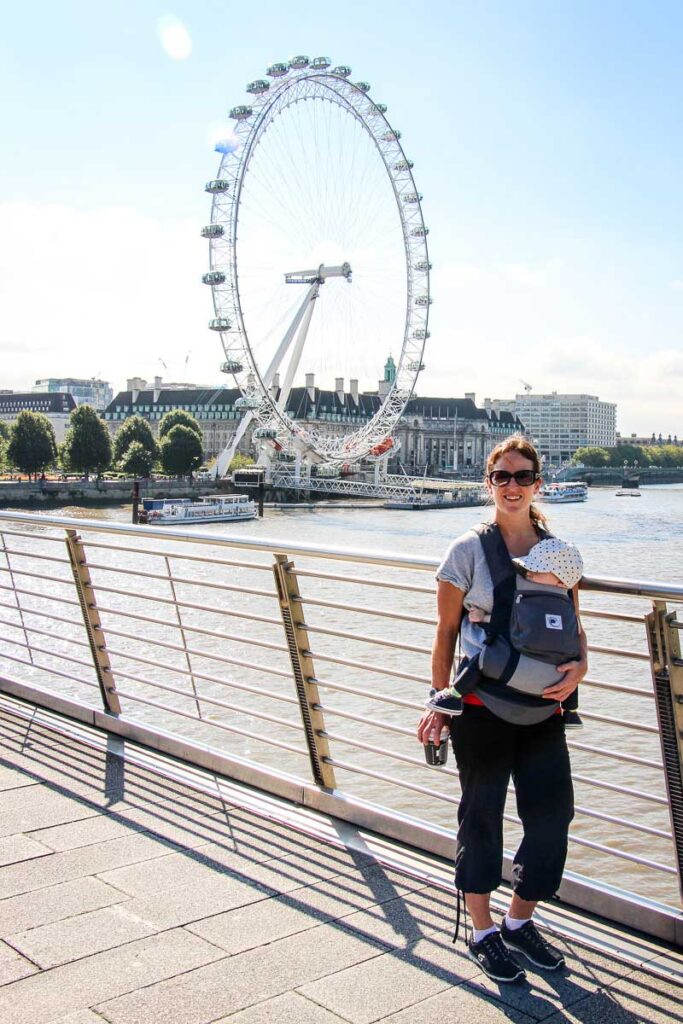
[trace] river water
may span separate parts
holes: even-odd
[[[581,707],[587,717],[585,729],[570,735],[578,811],[568,867],[677,906],[679,898],[675,876],[606,855],[594,847],[597,843],[670,867],[674,864],[671,841],[654,834],[636,833],[600,819],[599,814],[634,820],[658,832],[670,831],[667,807],[616,791],[621,786],[660,799],[665,795],[663,774],[647,763],[661,760],[658,735],[619,726],[618,718],[652,728],[656,723],[648,661],[592,655],[588,679],[637,688],[642,698],[587,684],[582,690]],[[616,497],[614,488],[592,488],[587,503],[545,507],[553,532],[580,545],[587,574],[680,584],[683,580],[683,485],[643,487],[640,497]],[[287,543],[308,543],[440,558],[452,538],[475,523],[489,519],[488,509],[468,508],[420,512],[320,507],[313,509],[266,509],[264,520],[202,527],[218,537],[229,534],[278,539],[276,550],[287,550]],[[421,685],[381,674],[381,667],[357,672],[324,659],[340,655],[368,666],[374,655],[368,645],[313,634],[316,676],[330,685],[321,687],[323,705],[354,716],[354,720],[325,716],[334,758],[377,772],[377,756],[362,745],[378,746],[406,759],[422,757],[414,739],[381,731],[376,722],[413,727],[416,713],[371,700],[335,690],[334,684],[386,692],[410,702],[423,699]],[[392,775],[407,788],[393,787],[339,768],[336,779],[341,789],[446,827],[453,827],[458,791],[452,764],[439,773],[399,761],[379,769]],[[382,665],[426,678],[433,625],[418,621],[391,623],[385,635],[419,650],[380,650]],[[192,735],[243,756],[257,756],[273,766],[305,773],[303,759],[229,732],[209,733],[201,723]],[[647,649],[644,625],[618,623],[588,616],[584,621],[590,643],[643,652]],[[352,628],[376,636],[379,620],[363,613],[358,587],[301,578],[302,595],[345,601],[356,610]],[[419,620],[433,618],[434,604],[432,592],[376,591],[371,600]],[[220,651],[288,669],[287,658],[243,645],[234,618]],[[642,615],[650,606],[643,600],[610,598],[589,594],[581,602],[585,608],[617,610]],[[93,509],[67,507],[45,511],[50,514],[129,522],[130,506]],[[327,628],[349,628],[349,618],[322,606],[306,610],[306,621]],[[268,725],[269,734],[291,744],[294,740],[286,719],[297,721],[297,707],[284,706],[281,725]],[[241,597],[242,607],[257,613],[275,610],[265,599]],[[401,581],[432,590],[431,573],[403,574]],[[249,637],[282,642],[269,626],[250,625]],[[266,685],[257,667],[240,672],[239,679],[262,689]],[[280,716],[281,706],[266,698],[253,699],[252,708]],[[156,710],[142,705],[135,712],[149,723],[164,724]],[[292,694],[291,681],[269,680],[272,693]],[[254,575],[231,570],[230,580],[254,586]],[[257,732],[265,725],[246,711],[239,720]],[[329,569],[349,575],[373,575],[344,564]],[[506,828],[506,845],[513,848],[519,832],[512,822]],[[630,762],[603,756],[605,749],[641,760]],[[416,783],[434,790],[434,798],[409,790]],[[232,690],[233,701],[243,705],[245,694]],[[226,712],[205,715],[216,724]],[[584,781],[587,776],[604,784],[600,789]],[[129,601],[122,595],[109,597],[110,603]],[[257,582],[273,586],[262,571]],[[118,684],[135,693],[135,683]],[[201,693],[218,692],[206,683]],[[216,676],[216,664],[203,668]]]

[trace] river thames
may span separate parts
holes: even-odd
[[[572,761],[577,782],[577,807],[639,822],[660,833],[670,830],[666,806],[634,802],[609,788],[618,786],[665,796],[662,773],[647,765],[661,760],[648,661],[611,658],[599,653],[592,655],[588,678],[639,689],[644,697],[635,699],[596,685],[582,688],[581,709],[587,717],[585,729],[571,734]],[[587,502],[544,507],[553,533],[580,545],[587,575],[679,584],[683,581],[683,485],[643,487],[640,497],[616,497],[615,488],[591,488]],[[451,539],[492,514],[486,507],[413,512],[370,508],[316,507],[297,509],[266,509],[263,520],[202,526],[203,533],[274,539],[274,550],[287,551],[288,542],[440,559]],[[380,704],[382,720],[412,729],[423,694],[420,684],[387,676],[365,677],[360,685],[353,671],[321,660],[315,675],[329,681],[330,691],[323,690],[325,703],[354,716],[358,720],[327,723],[328,732],[341,734],[343,745],[360,741],[353,763],[372,768],[372,747],[388,743],[406,758],[420,756],[416,741],[407,736],[388,736],[376,729],[378,702],[337,692],[334,684],[377,687],[415,704],[416,711]],[[573,832],[584,841],[570,849],[569,868],[674,904],[678,902],[674,875],[642,869],[628,861],[618,862],[616,874],[612,858],[590,847],[599,842],[663,864],[673,864],[670,841],[658,836],[624,832],[578,810]],[[420,625],[389,624],[387,637],[417,645],[421,652],[380,650],[383,665],[427,678],[434,602],[430,594],[395,593],[391,602],[392,609],[422,618]],[[452,829],[458,785],[449,762],[448,772],[427,772],[430,785],[453,798],[449,803],[422,798],[406,789],[392,788],[390,807]],[[646,651],[644,626],[586,617],[586,629],[590,644]],[[228,752],[261,759],[275,767],[301,773],[303,765],[294,758],[240,736],[218,734]],[[101,508],[65,506],[43,510],[45,514],[114,522],[130,522],[131,506]],[[338,771],[338,787],[358,796],[378,802],[389,802],[382,782]],[[585,609],[607,609],[642,614],[649,610],[647,601],[588,594],[581,599]],[[343,656],[368,662],[373,656],[364,645],[344,642]],[[391,767],[397,780],[425,783],[408,762]],[[340,654],[340,641],[316,635],[315,648],[322,654]],[[359,610],[352,626],[362,632],[376,633],[379,623]],[[216,734],[208,735],[207,721],[187,728],[198,741],[217,743]],[[332,611],[316,607],[315,621],[323,627],[340,626]],[[157,712],[142,705],[134,713],[149,724],[164,725]],[[255,653],[232,636],[229,654],[249,658]],[[259,706],[279,714],[279,706],[247,699],[243,718]],[[604,759],[601,750],[626,751],[634,762]],[[405,574],[407,580],[432,588],[431,573]],[[647,725],[651,731],[633,731],[612,722],[620,718]],[[270,725],[271,735],[290,740],[284,707],[282,728]],[[277,636],[257,624],[250,628],[251,635],[277,641]],[[293,693],[291,682],[269,682],[272,692]],[[519,833],[511,822],[506,829],[506,845],[513,846]],[[265,611],[266,605],[255,598],[246,600],[249,611]],[[339,587],[317,592],[316,596],[339,599]],[[598,790],[582,782],[587,775],[606,785]],[[204,649],[227,651],[226,643],[207,642]],[[263,687],[263,676],[243,674],[254,685]],[[314,580],[301,579],[302,594],[310,593]],[[245,700],[238,689],[229,692],[237,703]],[[254,716],[250,725],[257,730],[263,724]]]

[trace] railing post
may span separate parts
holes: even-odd
[[[328,743],[324,735],[325,727],[323,715],[315,706],[319,704],[319,695],[315,679],[314,665],[309,652],[308,634],[305,625],[298,584],[293,564],[285,554],[276,554],[273,569],[283,623],[310,760],[314,780],[318,786],[334,789],[336,785],[333,767],[327,761],[330,755]]]
[[[92,658],[101,693],[103,704],[106,711],[118,715],[121,709],[95,598],[94,590],[82,540],[75,530],[67,530],[66,544],[76,589],[90,646]]]
[[[681,654],[680,634],[681,624],[676,619],[675,612],[668,612],[665,601],[653,601],[653,610],[646,618],[653,681],[673,838],[678,872],[679,888],[683,901],[683,661]]]

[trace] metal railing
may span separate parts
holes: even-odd
[[[197,532],[0,511],[0,690],[55,710],[441,855],[452,853],[459,788],[456,767],[428,768],[414,735],[429,679],[429,658],[434,625],[434,560]],[[638,581],[588,578],[583,581],[582,614],[589,641],[590,671],[580,690],[584,731],[570,735],[577,812],[570,836],[570,856],[561,894],[568,901],[678,943],[683,941],[680,889],[683,860],[683,665],[676,605],[683,605],[683,587]],[[521,829],[510,800],[505,816],[507,849],[515,848]]]

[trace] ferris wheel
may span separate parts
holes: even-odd
[[[204,186],[212,196],[211,221],[201,230],[210,247],[210,267],[202,279],[213,291],[214,316],[208,326],[220,335],[225,357],[221,367],[242,391],[236,405],[242,417],[216,468],[223,475],[247,426],[254,422],[254,435],[267,455],[275,451],[311,462],[337,464],[353,462],[391,448],[390,434],[413,391],[429,335],[430,269],[421,200],[398,132],[388,123],[386,106],[370,99],[368,82],[351,82],[351,69],[322,57],[297,56],[285,63],[272,63],[265,76],[246,85],[250,100],[229,110],[234,127],[216,147],[222,156],[217,176]],[[315,376],[329,403],[312,409]],[[389,354],[391,372],[376,390]]]

